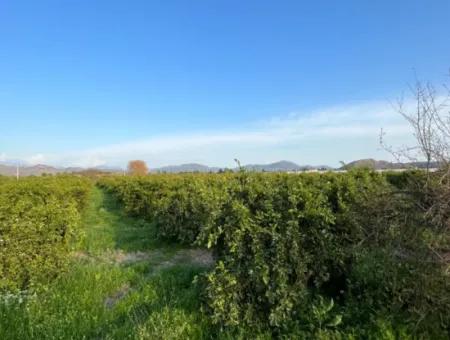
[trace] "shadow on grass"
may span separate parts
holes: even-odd
[[[103,199],[102,202],[102,207],[106,213],[110,227],[114,235],[115,246],[114,248],[126,251],[135,251],[153,249],[168,246],[157,240],[156,230],[154,224],[143,219],[129,216],[127,215],[115,197],[111,194],[106,192],[102,192]]]
[[[99,252],[109,249],[115,249],[130,252],[153,250],[161,250],[165,252],[175,251],[180,246],[175,244],[158,239],[155,225],[151,222],[141,218],[130,216],[125,212],[121,204],[113,195],[98,188],[94,188],[92,195],[91,202],[84,215],[83,221],[86,231],[85,243],[83,247],[88,251]]]

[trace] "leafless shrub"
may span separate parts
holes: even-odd
[[[429,170],[432,164],[437,165],[440,169],[449,167],[450,151],[450,90],[447,85],[443,84],[443,91],[438,93],[434,85],[428,82],[425,83],[417,79],[415,84],[410,87],[410,92],[414,100],[414,106],[407,105],[402,97],[393,105],[398,113],[408,122],[412,129],[416,144],[410,145],[395,149],[385,143],[385,136],[383,130],[380,136],[380,140],[383,148],[391,153],[398,161],[407,160],[412,162],[425,161]]]
[[[423,198],[419,205],[433,225],[446,230],[450,229],[450,89],[448,84],[444,84],[439,90],[430,82],[423,82],[417,79],[410,88],[410,92],[414,100],[414,105],[406,104],[402,98],[394,105],[398,113],[408,122],[412,129],[415,142],[414,145],[410,145],[399,148],[394,148],[385,143],[385,134],[381,130],[380,139],[381,146],[399,161],[426,162],[426,181],[417,181],[415,189],[421,192]]]

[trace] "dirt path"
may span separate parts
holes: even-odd
[[[161,271],[176,266],[195,266],[208,268],[214,263],[211,253],[202,249],[181,248],[157,240],[153,226],[145,221],[128,217],[113,198],[96,187],[90,206],[86,212],[84,219],[86,234],[82,249],[74,252],[73,256],[80,264],[102,264],[113,265],[126,271],[129,266],[137,265],[148,268],[142,275],[140,285],[142,285],[142,280],[157,275]],[[112,308],[130,293],[139,289],[139,285],[128,282],[123,284],[115,291],[104,299],[106,308]]]
[[[201,311],[200,287],[193,283],[196,277],[203,274],[212,263],[211,255],[203,250],[184,248],[178,245],[164,243],[156,238],[154,226],[150,223],[127,216],[111,196],[95,187],[90,202],[84,214],[82,230],[85,236],[82,242],[72,253],[72,262],[69,270],[63,273],[41,292],[26,299],[17,299],[17,303],[0,306],[8,319],[0,321],[0,336],[1,340],[16,339],[203,339],[217,338],[216,330],[210,326],[209,320]]]

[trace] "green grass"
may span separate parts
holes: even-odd
[[[194,277],[206,269],[187,263],[176,265],[153,272],[161,261],[170,259],[179,247],[174,245],[162,243],[156,239],[152,225],[141,220],[128,217],[121,211],[114,199],[98,189],[94,189],[90,203],[85,213],[83,221],[85,237],[75,254],[70,270],[59,277],[49,287],[38,292],[32,296],[3,298],[0,302],[0,339],[185,339],[234,338],[229,334],[219,334],[219,330],[211,325],[206,315],[202,314],[198,288],[193,283]],[[107,259],[119,251],[124,253],[139,251],[155,255],[144,260],[127,264],[115,263]],[[113,305],[108,305],[107,301],[114,301]]]
[[[60,279],[47,291],[21,304],[13,303],[6,307],[1,307],[1,339],[81,339],[149,339],[166,334],[166,338],[182,336],[186,338],[207,338],[211,330],[206,318],[199,312],[198,292],[191,282],[200,269],[185,267],[171,268],[144,281],[139,272],[129,268],[124,269],[105,265],[75,265],[72,271]],[[120,290],[123,285],[128,285],[133,288],[127,295],[111,308],[105,307],[105,300]]]
[[[92,253],[100,253],[110,249],[120,249],[127,251],[147,250],[157,248],[166,247],[169,245],[162,245],[157,240],[152,225],[142,220],[132,218],[128,216],[122,211],[118,202],[111,196],[106,194],[96,187],[92,193],[91,201],[85,212],[83,222],[85,226],[84,230],[86,234],[80,248]]]

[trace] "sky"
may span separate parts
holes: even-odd
[[[243,163],[267,163],[285,159],[302,164],[327,164],[333,166],[361,158],[389,159],[389,155],[379,148],[379,129],[384,128],[389,143],[399,145],[411,143],[411,134],[407,125],[395,111],[393,103],[402,95],[408,103],[408,85],[417,77],[439,84],[447,81],[450,65],[450,0],[404,1],[281,1],[189,0],[184,1],[44,0],[0,0],[0,162],[19,159],[30,164],[42,163],[59,166],[125,166],[129,159],[144,159],[151,167],[194,162],[217,166],[233,166],[235,157]]]

